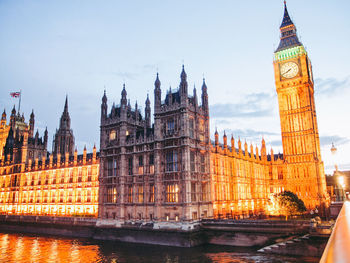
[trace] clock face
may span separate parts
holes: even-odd
[[[280,72],[282,77],[287,78],[292,78],[296,76],[299,72],[299,68],[297,64],[294,62],[287,62],[283,64],[282,64],[280,68]]]

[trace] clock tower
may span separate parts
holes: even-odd
[[[283,152],[285,164],[284,176],[287,183],[284,189],[294,192],[302,199],[308,208],[314,208],[318,206],[326,205],[329,199],[327,194],[323,162],[321,158],[319,135],[318,131],[314,97],[314,85],[311,62],[304,47],[297,37],[296,28],[288,13],[286,2],[284,2],[284,15],[282,23],[280,27],[281,34],[280,43],[274,54],[274,68],[276,88],[278,96],[280,118],[282,138]]]

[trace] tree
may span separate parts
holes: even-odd
[[[281,213],[286,216],[286,221],[288,218],[288,216],[293,215],[299,215],[306,211],[306,208],[303,201],[299,199],[297,195],[292,192],[288,191],[283,191],[285,192],[278,193],[276,197],[280,210]]]

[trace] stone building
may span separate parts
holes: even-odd
[[[211,217],[213,212],[210,195],[209,142],[209,114],[207,88],[203,80],[201,103],[199,104],[195,88],[192,97],[188,95],[187,75],[183,67],[179,88],[175,91],[168,89],[164,102],[161,98],[161,85],[158,74],[155,83],[154,94],[155,98],[154,107],[154,122],[151,126],[151,107],[149,98],[146,99],[144,119],[141,114],[136,103],[134,110],[127,102],[127,94],[124,84],[119,105],[113,104],[109,113],[107,113],[107,98],[105,93],[102,99],[101,111],[100,156],[100,183],[99,216],[103,219],[113,219],[117,222],[135,221],[153,221],[159,223],[170,221],[188,222],[204,218]]]
[[[34,161],[35,157],[40,159],[47,156],[47,149],[48,135],[47,128],[44,132],[44,136],[39,138],[39,134],[38,129],[33,137],[35,126],[35,119],[34,112],[31,113],[30,117],[29,126],[25,121],[24,115],[21,116],[19,112],[16,115],[16,110],[14,106],[11,114],[10,119],[9,129],[3,151],[2,162],[8,161],[16,163],[27,163],[29,160]],[[4,115],[4,122],[6,126],[6,115]]]
[[[92,154],[87,154],[85,148],[82,156],[78,156],[74,148],[74,138],[70,123],[67,97],[59,128],[55,134],[52,154],[47,153],[47,130],[42,140],[37,132],[34,137],[34,112],[30,118],[29,125],[25,123],[24,116],[12,110],[10,124],[6,125],[6,112],[3,113],[0,125],[0,146],[5,144],[0,163],[0,211],[4,213],[21,214],[80,216],[88,215],[97,216],[98,208],[98,225],[120,226],[124,224],[150,223],[154,228],[172,228],[191,229],[203,218],[238,218],[262,214],[278,214],[272,196],[284,190],[293,191],[304,201],[308,209],[328,205],[329,201],[321,156],[314,97],[314,86],[311,63],[306,51],[296,35],[296,29],[285,6],[281,29],[281,42],[274,55],[274,69],[281,124],[283,154],[274,154],[272,149],[268,152],[263,138],[260,149],[239,140],[236,145],[233,136],[229,146],[225,132],[220,144],[218,131],[214,133],[215,141],[210,142],[208,91],[204,80],[198,98],[196,88],[189,96],[187,78],[184,66],[180,75],[180,83],[176,90],[168,89],[162,101],[162,89],[158,74],[154,83],[153,124],[151,116],[151,103],[147,95],[143,115],[137,103],[132,107],[128,101],[125,83],[122,89],[120,103],[114,103],[108,108],[106,92],[102,97],[100,127],[100,155],[94,149]]]
[[[68,109],[68,96],[66,96],[65,104],[64,106],[64,110],[60,119],[60,123],[59,128],[54,136],[53,147],[53,154],[56,155],[58,154],[65,155],[68,151],[69,155],[73,155],[75,145],[73,131],[70,126],[71,125],[71,121]]]
[[[314,82],[311,62],[304,47],[297,37],[296,28],[289,16],[285,2],[284,15],[283,20],[280,27],[281,35],[280,43],[274,55],[274,68],[276,87],[278,97],[283,149],[284,169],[283,173],[287,180],[286,189],[298,194],[299,197],[303,199],[307,207],[312,207],[329,204],[329,197],[327,193],[323,162],[321,156],[319,135],[318,130],[314,96]]]
[[[0,163],[0,213],[7,214],[32,215],[77,216],[97,216],[98,208],[98,187],[99,161],[95,146],[92,153],[88,154],[85,148],[82,155],[78,155],[76,149],[71,155],[68,150],[62,155],[59,150],[54,154],[48,154],[47,149],[48,133],[45,129],[44,138],[39,138],[38,131],[33,138],[35,120],[33,111],[28,125],[23,117],[13,109],[10,120],[10,125],[6,126],[6,112],[3,113],[1,122],[2,136],[6,136],[4,150]],[[72,131],[69,129],[70,121],[66,99],[65,109],[61,121],[62,130],[71,132],[66,137],[73,143],[75,139],[71,140]],[[62,131],[57,137],[61,140]],[[63,147],[63,149],[70,149],[70,147]],[[74,149],[74,145],[69,145]]]

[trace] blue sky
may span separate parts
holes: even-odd
[[[276,152],[281,151],[280,127],[272,64],[273,53],[279,42],[279,27],[283,14],[283,1],[202,1],[62,1],[0,0],[0,105],[9,113],[16,100],[10,98],[9,93],[21,89],[23,93],[21,108],[28,120],[32,108],[36,115],[36,124],[41,134],[47,125],[51,139],[58,125],[67,93],[72,124],[79,152],[86,143],[89,150],[99,142],[99,122],[101,98],[105,86],[110,106],[113,101],[119,103],[122,86],[124,81],[132,106],[137,99],[139,105],[143,107],[148,91],[153,104],[153,83],[158,69],[163,91],[171,87],[177,89],[182,62],[184,63],[190,87],[200,88],[204,74],[208,87],[211,116],[211,129],[212,135],[216,126],[222,135],[223,130],[250,143],[259,144],[263,135],[269,147],[273,147]],[[350,53],[348,49],[350,41],[349,1],[307,0],[289,0],[287,4],[290,15],[298,30],[299,37],[307,49],[312,62],[316,84],[315,91],[317,114],[324,162],[328,167],[333,161],[329,153],[331,141],[335,142],[338,149],[337,161],[341,167],[350,169],[350,125],[348,121],[350,94]]]

